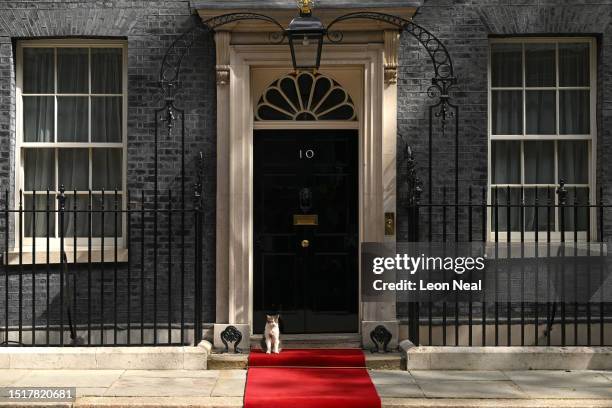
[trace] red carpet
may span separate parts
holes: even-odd
[[[345,367],[361,368],[365,367],[365,357],[363,353],[360,349],[287,349],[278,354],[267,354],[260,350],[252,350],[249,357],[249,367]]]
[[[381,401],[365,367],[365,359],[362,351],[355,349],[303,349],[281,351],[281,354],[266,354],[260,351],[252,351],[249,358],[249,364],[244,401],[244,408],[381,408]]]

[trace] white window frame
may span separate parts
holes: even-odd
[[[491,206],[494,202],[493,198],[492,167],[492,141],[501,140],[526,141],[555,141],[555,177],[558,182],[557,149],[557,141],[570,140],[585,140],[589,142],[588,171],[588,178],[589,198],[591,205],[596,204],[597,194],[596,179],[597,137],[598,131],[596,118],[597,102],[597,40],[592,37],[507,37],[503,38],[489,38],[487,77],[488,111],[488,178],[487,185],[488,197],[487,226],[489,242],[495,242],[495,233],[492,218],[493,211]],[[522,50],[522,74],[523,78],[521,87],[492,87],[491,70],[491,45],[500,43],[511,44],[546,43],[556,44],[569,43],[585,43],[590,45],[589,63],[590,67],[589,87],[559,87],[558,58],[558,45],[556,49],[556,83],[554,87],[525,87],[525,46]],[[533,90],[556,90],[556,127],[559,122],[559,95],[558,90],[568,90],[575,89],[590,90],[590,135],[558,135],[559,128],[556,135],[526,134],[526,89]],[[523,135],[493,135],[492,118],[492,90],[522,90],[522,102]],[[597,233],[596,210],[591,208],[590,224],[591,240],[596,239]],[[511,242],[521,242],[520,231],[511,230]],[[525,241],[535,241],[535,231],[524,231],[524,237]],[[551,230],[551,241],[560,241],[561,237],[560,231]],[[565,242],[571,242],[574,238],[574,231],[565,230]],[[547,231],[538,231],[538,238],[539,242],[547,242]],[[499,242],[508,242],[507,233],[503,231],[498,231]],[[578,241],[587,241],[586,231],[578,231]],[[537,184],[537,188],[557,188],[558,184]],[[558,223],[559,211],[556,207],[553,218],[554,226]],[[495,184],[496,187],[520,187],[525,184],[517,185]],[[567,188],[578,187],[584,187],[584,185],[566,184]],[[521,161],[524,160],[523,144],[521,142]],[[558,205],[558,196],[554,194],[554,203]],[[522,183],[524,180],[524,171],[521,170]],[[546,202],[543,200],[540,205],[544,206]],[[505,203],[500,203],[501,209]],[[525,168],[521,162],[521,169]]]
[[[120,212],[125,210],[127,202],[127,109],[128,101],[127,92],[128,88],[127,63],[128,56],[127,40],[67,39],[58,39],[56,40],[22,40],[17,43],[16,86],[16,138],[15,161],[15,191],[14,208],[19,209],[20,193],[24,187],[24,176],[22,151],[26,148],[69,148],[73,147],[88,148],[122,148],[122,189],[117,193],[121,195]],[[122,94],[103,94],[107,96],[122,96],[122,143],[77,143],[55,142],[51,143],[41,142],[24,142],[23,105],[23,48],[122,48]],[[18,252],[21,247],[24,255],[30,258],[35,243],[37,255],[47,251],[47,237],[22,237],[18,230],[19,214],[15,212],[15,248],[13,252]],[[70,261],[76,249],[79,253],[79,258],[87,262],[87,256],[83,257],[81,253],[89,251],[89,239],[85,237],[77,237],[75,249],[74,244],[74,237],[64,237],[64,249]],[[115,246],[115,238],[106,236],[102,247],[102,238],[91,238],[91,249],[95,251],[94,258],[99,258],[101,250],[104,249],[106,261],[115,261],[111,254]],[[51,263],[59,262],[60,237],[51,237],[49,241],[51,256]],[[121,236],[117,238],[117,249],[126,248],[127,214],[123,212],[121,226]],[[64,94],[68,96],[95,96],[90,89],[88,93],[80,94]],[[89,134],[91,134],[91,109],[89,111]],[[114,191],[107,191],[104,196],[114,197]],[[57,131],[57,108],[55,114],[55,126]],[[72,191],[66,190],[66,196],[73,195]],[[37,196],[41,196],[47,192],[37,192]],[[66,207],[66,214],[70,213],[72,209]],[[26,94],[57,96],[53,94]],[[55,201],[55,191],[51,198]],[[79,195],[86,194],[80,191]],[[58,224],[56,219],[55,230]],[[125,257],[122,251],[121,258]],[[106,252],[111,249],[111,253]]]

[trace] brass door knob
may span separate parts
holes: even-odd
[[[305,240],[307,239],[301,241],[301,245],[304,249],[305,248],[309,247],[310,243],[309,244],[309,240]]]

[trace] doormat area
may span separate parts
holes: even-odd
[[[266,354],[260,350],[250,352],[244,401],[244,408],[381,408],[381,402],[365,366],[365,358],[361,350],[351,349],[297,349],[283,351],[279,354]]]

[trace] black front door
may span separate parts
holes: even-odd
[[[253,320],[255,333],[263,332],[266,313],[281,313],[281,328],[284,333],[309,333],[358,332],[358,132],[349,130],[309,130],[273,131],[255,131],[254,138],[254,307]]]

